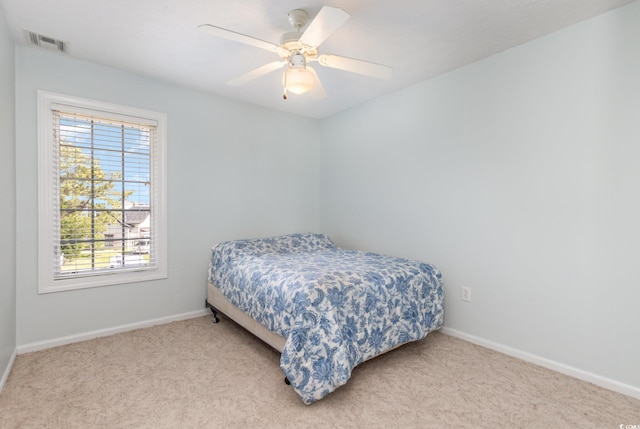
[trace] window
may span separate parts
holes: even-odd
[[[44,91],[38,91],[39,211],[39,292],[43,293],[156,279],[167,277],[165,166],[166,114],[62,95]]]

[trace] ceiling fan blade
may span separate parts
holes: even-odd
[[[326,93],[322,84],[319,77],[314,69],[307,65],[307,69],[313,74],[314,78],[314,85],[312,89],[309,93],[311,98],[315,100],[322,99],[326,97]]]
[[[272,52],[279,53],[283,50],[281,47],[272,43],[246,35],[212,25],[208,24],[203,24],[198,26],[199,31],[205,34],[211,35],[233,41],[257,47]]]
[[[339,8],[327,6],[323,6],[320,11],[308,26],[301,37],[300,42],[306,45],[317,47],[350,18],[350,14]]]
[[[236,86],[242,85],[250,81],[260,77],[278,69],[284,66],[288,62],[284,61],[276,61],[264,65],[248,72],[242,75],[227,82],[229,85]]]
[[[328,54],[318,56],[317,61],[323,66],[361,74],[384,80],[389,79],[393,73],[393,68],[385,65],[382,65],[366,61]]]

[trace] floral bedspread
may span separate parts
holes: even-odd
[[[259,239],[222,242],[213,248],[208,277],[233,304],[270,330],[287,338],[279,365],[304,403],[309,404],[323,397],[347,382],[354,367],[364,361],[404,343],[424,338],[428,333],[441,327],[443,320],[443,287],[440,272],[430,264],[399,258],[337,247],[326,235],[309,233]]]

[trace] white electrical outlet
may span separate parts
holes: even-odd
[[[462,287],[462,291],[461,296],[462,301],[472,302],[471,301],[471,288],[469,287]]]

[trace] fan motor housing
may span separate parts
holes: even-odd
[[[295,31],[297,32],[289,32],[282,35],[281,40],[281,45],[288,50],[292,51],[295,50],[299,50],[303,47],[299,40],[303,33]]]
[[[316,58],[318,54],[318,50],[317,47],[306,45],[300,42],[300,37],[302,36],[302,32],[289,32],[282,35],[281,40],[281,47],[282,47],[291,53],[297,51],[301,53],[306,57],[311,58]],[[287,57],[281,54],[282,59],[287,59]]]

